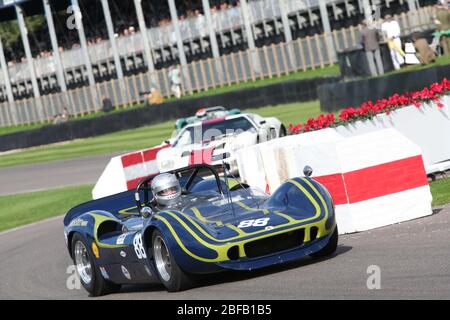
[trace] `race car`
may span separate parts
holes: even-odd
[[[206,275],[228,270],[253,270],[296,260],[308,256],[315,258],[331,255],[336,249],[338,241],[338,232],[332,199],[324,186],[307,176],[293,178],[284,182],[271,196],[257,189],[227,177],[221,178],[214,167],[203,164],[175,170],[170,172],[179,180],[182,200],[178,206],[162,210],[155,206],[153,194],[150,189],[154,175],[142,180],[136,189],[83,204],[70,210],[64,218],[66,244],[82,284],[92,297],[118,291],[124,284],[145,284],[161,282],[170,293],[190,288],[198,282],[198,275]]]
[[[184,118],[177,119],[175,125],[177,133],[178,132],[187,125],[192,124],[199,122],[216,118],[223,117],[231,115],[240,114],[241,110],[236,108],[229,110],[222,106],[214,106],[216,107],[204,108],[199,109],[196,113],[195,116]]]
[[[263,118],[257,114],[245,113],[243,114],[234,115],[207,120],[189,125],[185,127],[177,134],[175,138],[169,141],[170,147],[164,149],[158,152],[157,157],[158,168],[160,172],[164,172],[194,164],[204,163],[213,165],[218,168],[222,168],[222,161],[212,161],[211,158],[215,155],[225,153],[230,153],[230,157],[225,162],[230,165],[231,172],[236,175],[238,174],[238,168],[235,153],[237,150],[286,135],[286,129],[282,123],[276,118]]]

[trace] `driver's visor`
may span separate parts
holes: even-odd
[[[169,196],[174,194],[177,193],[177,187],[172,187],[167,189],[166,189],[159,192],[158,193],[159,196]]]

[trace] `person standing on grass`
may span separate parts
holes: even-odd
[[[436,6],[436,16],[434,20],[438,31],[443,32],[450,31],[450,13],[449,4],[447,0],[439,0]],[[444,55],[450,55],[450,36],[446,35],[440,35],[440,42]]]
[[[107,113],[113,110],[113,106],[112,102],[108,97],[104,96],[102,98],[102,111],[106,113]]]
[[[382,75],[384,74],[384,70],[381,58],[379,41],[380,42],[379,34],[377,30],[366,21],[368,20],[362,20],[361,40],[361,44],[365,51],[371,75],[373,76]]]
[[[393,64],[395,69],[399,70],[404,63],[404,53],[402,48],[402,44],[400,36],[401,36],[401,30],[398,22],[393,19],[391,15],[386,15],[381,27],[386,37],[390,51]]]
[[[171,91],[178,99],[181,98],[182,93],[181,88],[181,76],[179,68],[171,66],[169,69],[169,74],[168,74],[171,84]]]

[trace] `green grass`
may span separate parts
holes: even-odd
[[[64,214],[72,207],[91,199],[91,194],[92,186],[82,186],[80,187],[72,187],[24,194],[0,197],[0,231],[6,230]]]
[[[196,93],[194,95],[188,96],[182,98],[187,99],[194,97],[200,97],[213,95],[225,93],[241,89],[251,88],[255,88],[292,80],[301,80],[313,78],[317,77],[334,76],[340,75],[340,70],[338,64],[335,65],[327,66],[322,69],[320,68],[313,70],[301,71],[278,77],[275,76],[271,78],[259,79],[254,82],[248,82],[226,86],[217,88],[202,92]]]
[[[31,125],[26,125],[14,126],[4,127],[0,127],[0,135],[4,135],[18,132],[31,130],[34,129],[40,128],[46,125],[42,124],[33,124]]]
[[[438,206],[450,203],[450,178],[446,178],[441,180],[440,180],[430,183],[431,190],[433,197],[433,206]]]
[[[171,137],[174,126],[174,121],[170,121],[159,124],[130,130],[122,131],[87,139],[39,147],[0,156],[0,167],[7,167],[30,164],[89,156],[137,150],[152,147]],[[312,116],[317,116],[320,112],[319,101],[313,101],[313,102],[289,104],[250,110],[266,117],[273,116],[277,117],[287,126],[291,123],[296,123],[303,122]]]
[[[384,77],[386,76],[395,74],[400,73],[416,71],[426,69],[428,68],[442,66],[450,64],[450,56],[439,56],[434,63],[433,63],[426,65],[410,65],[403,67],[399,70],[395,70],[387,73],[379,77]]]
[[[225,93],[241,89],[250,88],[255,88],[286,81],[308,79],[317,77],[332,76],[336,76],[340,74],[339,65],[331,65],[320,69],[301,71],[278,77],[259,79],[253,82],[252,81],[238,84],[233,84],[229,86],[220,87],[184,96],[182,99],[188,99],[208,96]],[[31,125],[12,126],[6,127],[0,127],[0,135],[1,135],[30,130],[52,124],[33,124]],[[83,119],[89,119],[106,115],[102,112],[93,113],[71,119],[71,121],[75,121]],[[143,104],[138,104],[128,108],[119,108],[111,112],[121,112],[143,107]],[[176,100],[176,98],[171,98],[166,100],[166,102]]]

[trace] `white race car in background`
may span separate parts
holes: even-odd
[[[224,161],[230,166],[230,171],[234,174],[238,174],[235,152],[240,149],[248,147],[266,141],[285,136],[287,132],[285,126],[276,118],[264,118],[258,115],[246,113],[218,118],[192,124],[185,127],[179,132],[175,138],[170,141],[171,146],[167,148],[160,150],[157,155],[157,161],[160,172],[168,171],[185,167],[189,165],[203,163],[210,164],[218,168],[222,166],[222,160],[218,159],[214,159],[214,156],[222,154],[230,154]]]

